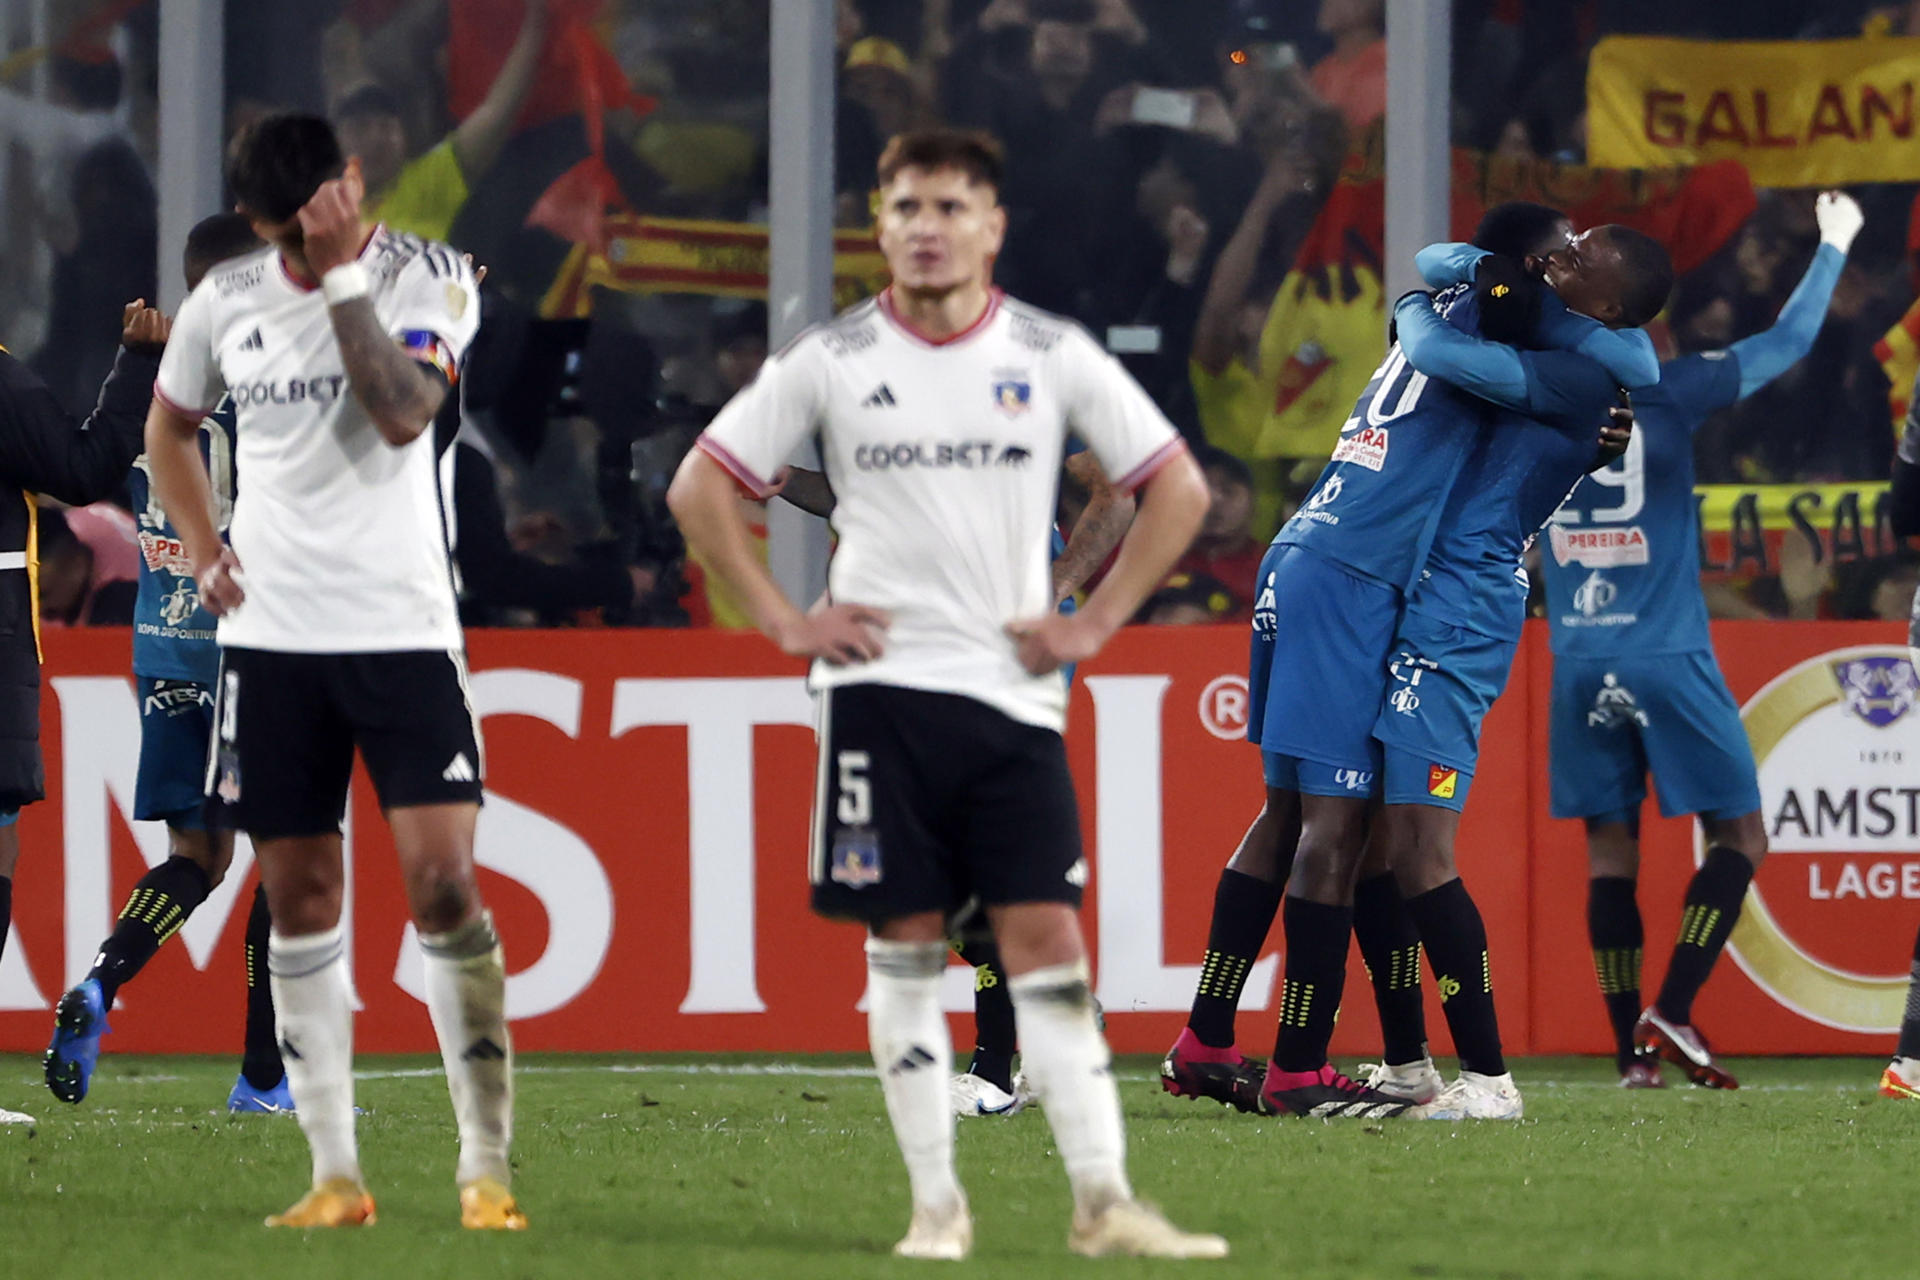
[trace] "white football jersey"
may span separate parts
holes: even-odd
[[[831,522],[839,540],[828,573],[833,600],[882,608],[893,616],[884,655],[873,662],[842,666],[817,661],[811,674],[815,688],[874,682],[973,697],[1017,720],[1059,731],[1064,727],[1066,692],[1062,675],[1031,676],[1019,665],[1007,623],[1043,616],[1054,607],[1049,557],[1059,472],[1068,433],[1083,440],[1119,489],[1132,490],[1184,447],[1176,431],[1133,379],[1078,325],[995,293],[979,323],[941,343],[914,334],[883,294],[802,335],[765,365],[756,380],[725,406],[698,444],[749,490],[763,497],[797,445],[817,429],[836,503]]]
[[[404,447],[388,445],[351,391],[323,293],[290,277],[277,250],[269,249],[220,264],[183,303],[163,357],[154,395],[171,409],[197,419],[228,393],[237,411],[236,458],[239,486],[229,537],[241,566],[246,603],[218,622],[221,644],[294,653],[459,649],[462,642],[430,427]],[[415,357],[440,369],[452,380],[479,324],[476,282],[461,255],[447,246],[377,228],[359,258],[370,275],[370,296],[382,326]]]

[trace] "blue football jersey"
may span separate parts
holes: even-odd
[[[1493,638],[1517,638],[1523,625],[1528,584],[1520,562],[1527,547],[1592,465],[1609,408],[1619,403],[1616,384],[1605,368],[1582,356],[1557,351],[1521,353],[1527,376],[1527,414],[1501,408],[1472,450],[1446,502],[1420,579],[1406,607]]]
[[[1590,657],[1692,652],[1711,648],[1706,606],[1700,588],[1699,537],[1694,492],[1693,433],[1706,418],[1740,398],[1741,378],[1738,355],[1717,351],[1666,362],[1659,385],[1634,394],[1635,428],[1631,445],[1623,457],[1581,482],[1554,520],[1543,560],[1552,652]]]
[[[1494,409],[1486,402],[1413,369],[1397,344],[1390,349],[1342,427],[1340,441],[1308,498],[1276,535],[1274,543],[1301,546],[1356,573],[1402,591],[1410,590],[1424,562],[1444,505],[1468,453]],[[1434,306],[1454,328],[1478,336],[1479,310],[1469,287],[1457,286],[1436,296]]]
[[[136,461],[129,483],[142,555],[134,624],[133,669],[138,676],[215,684],[220,656],[215,637],[216,619],[200,605],[193,572],[184,547],[152,491],[145,454]],[[224,535],[231,516],[235,486],[234,444],[235,414],[228,400],[200,424],[199,443],[213,489],[217,529]]]

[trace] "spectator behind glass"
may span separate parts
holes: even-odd
[[[1234,593],[1220,582],[1208,576],[1177,572],[1143,604],[1136,621],[1149,625],[1197,625],[1242,620],[1238,616],[1240,603]]]
[[[473,186],[492,167],[513,129],[535,77],[548,30],[547,0],[529,0],[517,38],[484,100],[447,137],[421,155],[409,160],[403,105],[397,95],[379,83],[365,83],[345,93],[332,111],[343,153],[360,158],[366,185],[365,214],[395,229],[444,243]]]
[[[1318,30],[1333,41],[1333,49],[1312,68],[1307,80],[1320,98],[1340,112],[1351,132],[1357,135],[1385,114],[1386,104],[1386,56],[1384,0],[1320,0]]]
[[[126,511],[105,501],[85,507],[60,510],[45,507],[38,516],[39,587],[42,622],[45,627],[92,625],[132,626],[137,591],[140,555],[135,521]]]
[[[1227,620],[1250,621],[1259,565],[1267,546],[1253,535],[1250,528],[1254,507],[1254,476],[1248,464],[1218,448],[1203,447],[1194,451],[1209,484],[1210,505],[1201,529],[1190,548],[1175,565],[1174,574],[1209,579],[1221,585],[1231,598],[1231,608],[1214,611]]]
[[[52,275],[46,340],[30,364],[70,412],[83,413],[93,405],[95,392],[113,364],[121,340],[121,305],[129,298],[156,297],[157,197],[145,166],[124,134],[115,130],[86,147],[73,161],[64,206],[71,216],[47,229],[57,252]],[[116,110],[121,96],[121,71],[116,61],[89,63],[64,58],[57,60],[63,98],[78,110],[104,116]]]
[[[1111,90],[1127,80],[1154,81],[1155,62],[1145,51],[1145,33],[1124,3],[1089,0],[1022,0],[990,6],[976,31],[955,51],[946,76],[950,118],[954,124],[983,127],[1006,141],[1008,161],[1001,198],[1010,219],[1005,249],[995,268],[995,282],[1039,307],[1091,321],[1097,320],[1099,283],[1110,268],[1115,207],[1125,207],[1128,178],[1123,147],[1094,128],[1100,104]],[[1021,63],[1003,69],[1007,41],[1025,39]]]

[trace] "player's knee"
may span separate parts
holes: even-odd
[[[1757,868],[1768,853],[1768,842],[1765,823],[1760,812],[1756,811],[1730,819],[1702,820],[1710,844],[1731,849],[1747,858]]]
[[[169,851],[171,856],[187,859],[197,865],[207,876],[210,891],[220,886],[231,864],[232,844],[230,837],[218,838],[215,833],[204,829],[197,830],[169,828]]]
[[[415,924],[424,933],[445,933],[457,928],[477,914],[480,909],[479,897],[471,866],[458,859],[434,859],[413,869],[409,876],[408,891]]]

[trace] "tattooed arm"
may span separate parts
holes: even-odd
[[[369,298],[361,297],[331,306],[329,311],[351,390],[385,441],[396,448],[410,443],[429,426],[448,393],[448,383],[437,373],[409,356],[382,327]]]

